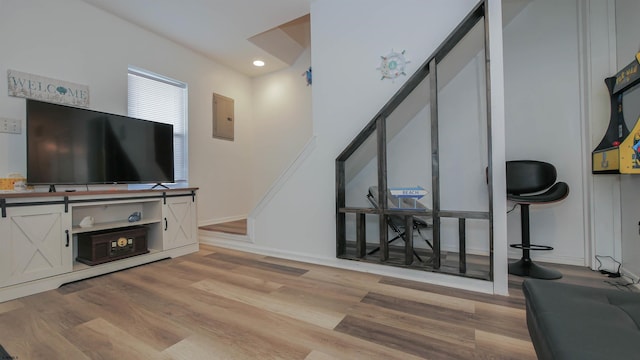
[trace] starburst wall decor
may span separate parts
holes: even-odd
[[[405,70],[406,64],[411,63],[404,57],[405,50],[399,53],[392,50],[390,53],[385,56],[381,56],[381,65],[377,68],[382,74],[381,80],[387,79],[391,79],[392,81],[401,75],[406,75]]]

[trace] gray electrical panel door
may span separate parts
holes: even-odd
[[[213,130],[212,137],[229,140],[234,140],[234,100],[228,97],[213,93]]]

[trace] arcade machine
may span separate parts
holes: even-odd
[[[623,99],[639,99],[640,93],[640,87],[636,86],[640,83],[640,52],[638,52],[633,61],[614,76],[604,79],[610,94],[611,113],[609,125],[603,138],[592,154],[592,174],[640,174],[640,119],[635,120],[640,113],[637,102],[625,102],[631,108],[636,107],[632,111],[633,116],[627,116],[632,122],[625,121],[623,105]]]

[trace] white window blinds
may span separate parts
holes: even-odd
[[[187,84],[139,69],[129,68],[128,75],[128,115],[132,117],[164,123],[172,124],[174,128],[174,165],[176,182],[186,182],[188,174],[187,141]]]

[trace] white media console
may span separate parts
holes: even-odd
[[[199,247],[197,236],[197,188],[181,188],[183,189],[86,191],[47,193],[0,193],[0,302],[56,288],[63,284],[143,264],[167,258],[171,258],[198,251]],[[77,261],[79,234],[97,232],[125,230],[133,226],[144,226],[146,230],[146,244],[150,252],[90,266]],[[94,222],[92,227],[79,227],[80,222],[86,217],[92,217]],[[129,216],[137,211],[142,215],[139,221],[129,222]]]

